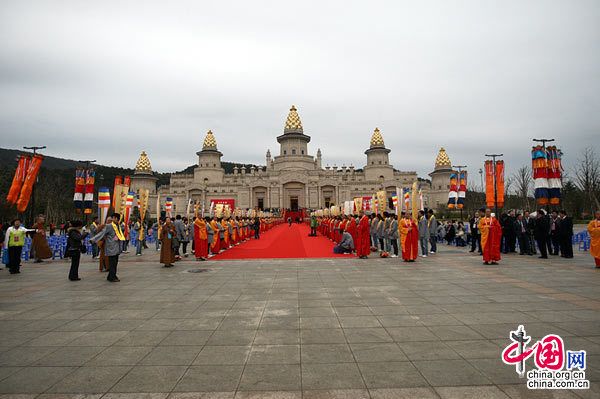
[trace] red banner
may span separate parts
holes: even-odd
[[[504,206],[504,193],[505,189],[504,180],[504,161],[501,160],[496,162],[496,173],[497,195],[497,199],[498,207],[501,208]]]
[[[235,199],[212,199],[210,200],[211,206],[211,208],[215,209],[214,208],[215,205],[218,204],[228,205],[231,210],[233,210],[235,207]]]
[[[487,208],[493,208],[495,204],[494,191],[494,166],[492,161],[488,160],[489,161],[485,161],[485,174],[486,172],[485,181],[486,203]]]

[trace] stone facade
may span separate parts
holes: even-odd
[[[389,154],[391,150],[386,148],[381,132],[376,128],[372,135],[369,148],[365,151],[367,164],[360,170],[351,167],[322,167],[322,154],[319,148],[315,156],[309,154],[308,144],[311,138],[305,134],[296,108],[292,105],[282,134],[276,138],[280,146],[279,155],[272,157],[270,151],[266,151],[265,166],[235,169],[227,175],[221,165],[222,154],[217,147],[217,141],[212,131],[208,131],[201,150],[197,152],[198,164],[191,174],[171,174],[169,185],[157,188],[145,161],[139,162],[132,180],[132,189],[150,188],[150,212],[152,217],[156,217],[156,199],[158,193],[163,208],[166,196],[174,198],[174,213],[185,213],[188,200],[197,201],[208,211],[211,200],[235,200],[235,207],[244,209],[253,208],[266,209],[275,208],[299,209],[304,208],[317,209],[340,204],[355,197],[368,196],[379,190],[386,189],[391,204],[391,197],[397,187],[410,187],[418,177],[416,171],[397,171],[389,162]],[[420,180],[420,187],[423,191],[425,205],[441,203],[441,189],[435,191],[434,198],[429,195],[431,187],[428,181]],[[437,185],[442,185],[445,170],[438,170],[436,162],[436,169],[431,175]],[[447,186],[448,178],[443,186]]]

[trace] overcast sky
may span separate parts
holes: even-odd
[[[266,149],[279,154],[276,136],[281,135],[290,104],[297,105],[305,133],[313,137],[308,151],[323,150],[323,164],[364,166],[366,149],[375,126],[380,128],[396,169],[417,171],[422,177],[431,171],[439,147],[444,145],[454,163],[466,164],[473,172],[481,167],[486,152],[504,152],[509,170],[530,162],[531,137],[554,137],[565,152],[565,162],[573,161],[585,146],[598,146],[600,122],[600,1],[481,1],[188,1],[1,1],[0,6],[0,148],[20,148],[24,145],[48,145],[46,154],[73,159],[97,159],[101,164],[133,167],[141,150],[147,151],[155,171],[176,171],[196,162],[207,129],[213,129],[224,160],[264,164]]]

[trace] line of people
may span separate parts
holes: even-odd
[[[282,221],[274,218],[250,218],[228,217],[223,218],[211,217],[195,217],[189,229],[186,220],[177,214],[174,221],[167,217],[160,219],[158,225],[158,238],[160,242],[160,263],[167,267],[172,267],[175,262],[181,259],[179,249],[181,244],[183,248],[183,254],[187,257],[187,243],[191,242],[195,260],[204,261],[213,256],[250,239],[260,239],[260,235]]]

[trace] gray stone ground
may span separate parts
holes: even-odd
[[[577,253],[574,261],[555,258],[543,263],[535,257],[510,255],[498,266],[483,266],[479,257],[445,246],[439,254],[409,265],[397,259],[278,260],[179,262],[174,269],[160,268],[155,250],[148,250],[142,258],[124,255],[119,268],[120,283],[108,283],[89,258],[82,266],[82,282],[67,282],[67,264],[61,260],[40,265],[26,264],[18,277],[0,270],[0,398],[297,398],[575,398],[600,397],[600,270],[594,270],[588,253]],[[556,332],[565,339],[567,349],[586,349],[588,354],[587,376],[593,388],[589,391],[529,391],[512,366],[501,364],[500,351],[508,342],[508,334],[521,322],[533,338]],[[197,267],[210,268],[209,272],[194,274],[186,271]]]

